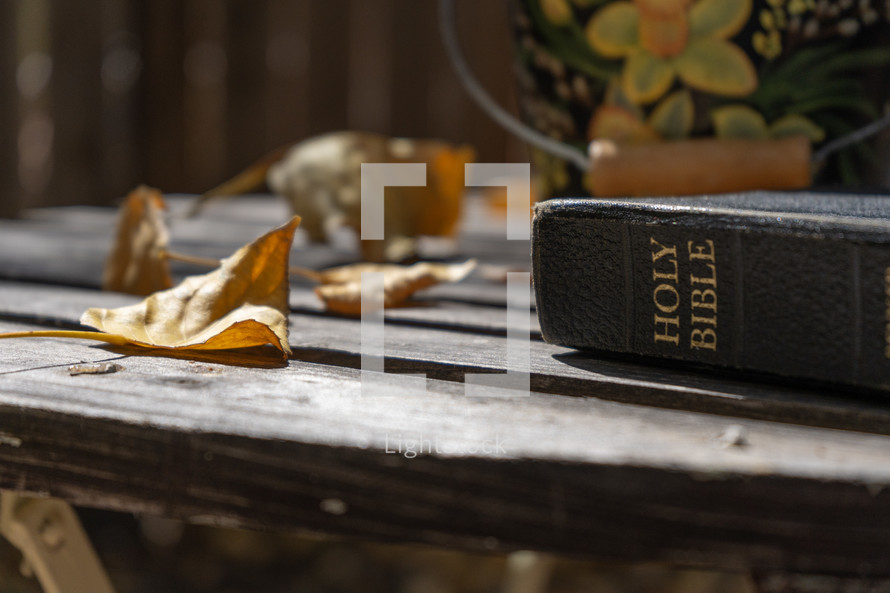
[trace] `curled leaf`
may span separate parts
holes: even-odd
[[[294,233],[300,218],[295,216],[289,223],[263,236],[223,261],[218,269],[204,275],[188,277],[176,287],[153,294],[140,304],[114,309],[89,308],[81,318],[81,323],[122,338],[129,344],[141,347],[184,350],[226,350],[271,345],[285,358],[289,355],[287,316],[289,309],[288,257]]]
[[[160,191],[143,185],[130,192],[122,206],[118,222],[116,242],[106,263],[102,283],[103,290],[144,295],[169,288],[173,285],[167,260],[164,255],[169,239],[162,212],[166,207]]]
[[[476,261],[472,259],[460,264],[447,264],[419,262],[409,266],[402,266],[394,264],[371,264],[367,263],[338,267],[321,272],[322,285],[315,288],[316,295],[322,300],[329,311],[345,315],[354,316],[361,316],[362,286],[361,277],[363,272],[378,272],[383,274],[383,306],[387,308],[404,306],[409,297],[418,291],[443,282],[457,282],[465,278],[476,266]]]

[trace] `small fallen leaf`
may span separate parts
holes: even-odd
[[[472,259],[460,264],[445,264],[425,262],[419,262],[407,267],[395,264],[377,264],[365,263],[333,268],[320,272],[322,285],[315,288],[316,295],[323,301],[328,311],[350,316],[361,316],[361,277],[363,272],[379,272],[384,274],[383,290],[384,294],[383,304],[385,308],[405,306],[408,298],[418,291],[443,282],[457,282],[465,278],[476,266],[476,261]]]
[[[182,349],[223,350],[272,344],[284,354],[290,354],[287,325],[289,285],[288,280],[288,259],[294,232],[299,223],[299,217],[295,217],[287,224],[270,232],[223,261],[218,269],[205,275],[189,277],[173,289],[156,293],[137,305],[113,309],[88,309],[82,317],[80,322],[108,333],[122,336],[135,345]]]
[[[288,258],[294,233],[301,219],[295,217],[285,225],[268,233],[221,262],[220,268],[204,275],[188,277],[176,287],[153,294],[139,304],[113,309],[91,308],[81,317],[81,323],[101,330],[96,332],[62,331],[43,331],[0,334],[0,338],[25,337],[59,337],[92,339],[120,346],[134,346],[137,352],[162,351],[183,354],[190,352],[205,361],[218,355],[222,361],[232,362],[231,351],[272,345],[280,360],[286,361],[291,352],[288,342],[287,316],[289,312]]]
[[[172,287],[173,283],[170,275],[168,262],[164,255],[169,239],[162,212],[166,207],[160,191],[143,185],[130,192],[122,206],[118,222],[116,242],[106,263],[102,283],[102,290],[144,295]]]

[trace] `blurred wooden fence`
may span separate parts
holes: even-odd
[[[434,0],[0,0],[0,214],[10,214],[16,207],[81,203],[106,204],[139,183],[149,183],[169,192],[201,192],[278,146],[330,130],[359,129],[413,137],[435,137],[474,144],[484,161],[522,160],[523,151],[469,101],[448,64],[438,34]],[[510,28],[505,0],[463,1],[458,2],[458,25],[464,48],[478,76],[502,104],[515,107]]]

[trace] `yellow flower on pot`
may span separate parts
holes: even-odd
[[[665,94],[678,76],[689,88],[721,96],[745,96],[754,91],[758,83],[754,66],[743,51],[727,40],[742,29],[751,14],[752,0],[623,0],[608,4],[597,12],[587,24],[585,32],[589,44],[603,57],[625,59],[621,75],[622,88],[627,97],[639,104],[651,103]]]

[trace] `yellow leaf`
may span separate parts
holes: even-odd
[[[740,31],[744,26],[750,15],[752,7],[751,0],[700,0],[689,10],[689,21],[691,33],[694,37],[709,37],[721,39],[728,39]]]
[[[694,121],[694,106],[690,92],[685,88],[669,95],[656,106],[649,119],[649,123],[662,137],[672,140],[685,138],[690,135]]]
[[[711,117],[715,127],[716,137],[726,139],[735,138],[750,139],[763,139],[768,137],[769,133],[766,122],[763,116],[752,108],[744,105],[730,105],[716,109],[711,112]]]
[[[628,98],[636,103],[650,103],[658,99],[668,91],[674,79],[675,74],[674,70],[666,60],[657,57],[646,51],[638,51],[627,58],[623,74],[623,89]]]
[[[80,322],[137,346],[156,349],[197,350],[211,351],[272,345],[284,360],[289,354],[287,317],[289,310],[288,258],[294,232],[299,223],[299,217],[294,217],[289,223],[263,236],[223,261],[218,269],[204,275],[188,277],[175,288],[153,294],[140,304],[114,309],[88,309]]]
[[[812,143],[822,142],[825,138],[825,131],[811,120],[799,114],[788,114],[777,120],[772,123],[769,128],[770,136],[776,138],[797,135],[803,135],[808,137]]]
[[[748,57],[740,48],[726,41],[710,38],[692,40],[684,52],[674,58],[673,64],[680,78],[689,86],[708,93],[729,96],[745,96],[754,91],[758,85],[756,72]]]
[[[466,277],[476,266],[476,260],[469,260],[461,264],[446,264],[419,262],[409,266],[402,266],[394,264],[374,264],[364,263],[334,268],[321,272],[323,284],[315,288],[316,294],[324,303],[328,311],[350,316],[361,316],[361,273],[366,272],[379,272],[384,274],[384,297],[383,306],[387,308],[405,306],[408,298],[418,291],[443,282],[457,282]]]
[[[164,200],[159,190],[140,185],[128,195],[122,207],[119,217],[115,244],[106,263],[102,283],[103,290],[142,295],[147,295],[172,286],[168,263],[164,255],[169,239],[162,212],[165,208]]]
[[[623,57],[633,52],[639,45],[638,33],[639,29],[639,12],[635,6],[629,2],[624,1],[610,4],[599,10],[588,23],[585,30],[586,37],[592,48],[605,57],[610,58]]]

